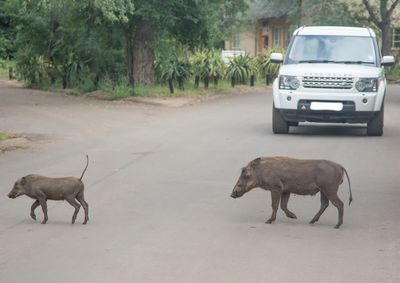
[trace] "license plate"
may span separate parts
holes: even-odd
[[[310,109],[313,110],[323,110],[338,111],[342,111],[343,109],[343,105],[342,103],[334,102],[311,102]]]

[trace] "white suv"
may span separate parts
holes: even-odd
[[[367,123],[367,134],[373,136],[379,136],[383,135],[384,102],[386,83],[383,66],[394,64],[394,56],[381,56],[374,31],[368,28],[342,27],[301,27],[294,32],[285,57],[279,53],[272,53],[270,62],[283,64],[280,69],[278,78],[273,82],[273,133],[289,133],[289,126],[297,126],[299,122]]]

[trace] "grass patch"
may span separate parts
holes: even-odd
[[[0,131],[0,141],[10,139],[14,137],[13,135],[2,131]]]
[[[107,93],[108,98],[112,100],[119,100],[133,95],[133,90],[132,88],[127,82],[123,81],[117,84],[112,84],[111,82],[105,81],[100,85],[100,89]]]
[[[8,70],[0,67],[0,79],[8,79]]]
[[[224,80],[220,80],[216,86],[214,83],[210,83],[207,90],[204,88],[204,84],[202,81],[196,89],[194,81],[190,81],[186,82],[184,86],[184,90],[180,90],[176,81],[174,84],[174,93],[170,93],[168,85],[166,83],[162,84],[150,85],[136,85],[134,89],[134,96],[141,97],[192,97],[208,95],[213,94],[221,94],[230,90],[239,89],[237,90],[246,89],[251,89],[250,85],[236,85],[235,88],[232,88],[229,82]],[[261,82],[255,86],[266,86]]]
[[[114,100],[119,100],[130,97],[189,97],[191,98],[205,96],[229,93],[232,91],[243,91],[247,92],[253,89],[249,84],[238,84],[232,89],[230,82],[221,78],[216,86],[211,80],[207,89],[204,88],[204,81],[200,81],[199,87],[195,87],[194,79],[186,80],[184,86],[184,90],[180,90],[177,82],[174,80],[174,93],[171,94],[167,83],[157,83],[153,85],[135,85],[133,88],[129,83],[127,78],[123,78],[117,83],[110,80],[103,80],[97,88],[91,80],[86,80],[80,84],[64,90],[60,81],[53,83],[47,80],[44,80],[40,83],[33,85],[26,85],[31,88],[49,91],[62,91],[67,94],[72,95],[81,95],[93,92],[99,90],[106,94],[107,99]],[[0,64],[0,78],[8,79],[8,69],[3,69]],[[262,78],[258,78],[255,83],[255,87],[265,87],[265,80]]]
[[[9,79],[9,69],[10,67],[14,70],[13,73],[14,78],[15,76],[15,62],[13,61],[0,59],[0,79]]]

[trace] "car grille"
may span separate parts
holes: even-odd
[[[353,78],[349,77],[327,77],[309,76],[305,76],[302,81],[304,89],[305,88],[318,88],[339,89],[351,89],[353,86]]]

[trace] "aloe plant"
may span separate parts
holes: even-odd
[[[204,80],[204,87],[207,88],[209,83],[210,79],[213,80],[215,85],[218,84],[219,77],[223,77],[225,71],[225,67],[224,63],[221,58],[219,52],[212,50],[203,49],[198,51],[194,53],[190,60],[192,67],[193,73],[195,77],[195,87],[198,87],[200,79]]]
[[[259,65],[257,60],[255,59],[257,58],[251,58],[249,63],[250,81],[250,85],[253,87],[256,79],[256,77],[259,73]]]
[[[226,66],[221,57],[219,52],[215,51],[210,51],[209,57],[210,55],[209,75],[212,79],[214,83],[215,87],[218,83],[219,78],[223,77],[225,73]]]
[[[176,64],[177,66],[176,71],[177,71],[175,75],[178,82],[178,85],[180,90],[184,90],[184,82],[191,74],[191,66],[188,60],[184,58],[177,58]]]
[[[251,59],[252,58],[247,55],[239,55],[241,56],[237,56],[230,60],[225,76],[225,77],[231,81],[231,84],[233,88],[237,83],[245,83],[252,73],[254,71],[252,66]]]
[[[174,93],[174,86],[173,81],[176,80],[178,81],[178,85],[181,90],[184,90],[184,80],[190,76],[190,66],[189,61],[182,57],[173,56],[172,59],[167,59],[161,60],[163,59],[156,60],[155,64],[156,70],[161,81],[167,81],[169,88],[171,94]]]
[[[266,83],[269,84],[270,79],[273,78],[277,77],[277,76],[279,72],[280,64],[273,63],[270,61],[270,57],[272,53],[280,53],[284,54],[286,52],[284,48],[278,47],[274,47],[266,49],[265,49],[256,56],[256,58],[259,68],[261,74],[266,77]]]
[[[195,78],[195,87],[197,88],[199,85],[200,79],[204,76],[204,72],[206,68],[207,60],[207,55],[205,50],[198,50],[191,56],[189,60],[192,67],[193,74]]]

